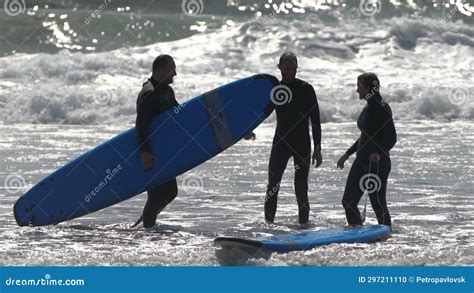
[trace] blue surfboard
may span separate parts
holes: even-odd
[[[39,182],[17,200],[14,206],[14,216],[19,226],[29,225],[36,226],[55,224],[91,213],[123,201],[171,179],[214,157],[250,133],[270,114],[273,108],[271,94],[278,81],[275,77],[268,75],[254,75],[225,85],[190,100],[155,117],[151,123],[149,141],[152,153],[157,157],[154,168],[148,172],[144,172],[140,161],[135,129],[130,129],[103,143],[78,157]]]
[[[214,240],[214,244],[223,248],[240,248],[249,251],[257,251],[262,249],[277,252],[287,252],[294,251],[309,250],[319,246],[337,243],[363,243],[380,241],[386,238],[390,235],[391,231],[390,227],[383,225],[371,225],[366,226],[347,228],[332,228],[315,231],[307,231],[296,233],[284,234],[258,239],[235,238],[229,237],[219,237]]]

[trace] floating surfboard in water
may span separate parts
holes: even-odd
[[[263,250],[279,252],[285,252],[307,250],[320,246],[336,243],[363,243],[379,241],[385,239],[390,235],[391,231],[390,226],[380,225],[365,226],[349,228],[332,228],[315,231],[307,231],[296,233],[284,234],[258,239],[235,238],[229,237],[219,237],[214,240],[215,245],[226,249],[239,248],[248,251],[256,251]]]
[[[273,106],[271,95],[277,95],[275,88],[279,81],[271,75],[254,75],[225,85],[190,100],[155,117],[151,123],[149,141],[151,152],[158,157],[153,169],[147,172],[143,171],[139,155],[135,129],[131,128],[83,154],[48,176],[34,186],[16,201],[14,208],[14,216],[19,226],[29,225],[36,226],[55,224],[76,218],[113,205],[132,197],[169,180],[195,167],[220,153],[253,131],[271,113]]]

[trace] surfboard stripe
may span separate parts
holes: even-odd
[[[213,133],[214,138],[219,148],[219,152],[224,150],[233,144],[234,140],[230,131],[226,120],[218,91],[211,91],[203,96],[203,103],[208,114],[209,118],[209,125]]]

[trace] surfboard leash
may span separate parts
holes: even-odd
[[[363,197],[365,194],[365,202],[363,211],[361,219],[363,225],[365,223],[366,217],[366,212],[367,204],[368,192],[366,187],[363,194]],[[371,171],[371,162],[369,158],[369,166],[368,173],[370,177]]]
[[[362,222],[363,225],[366,219],[366,211],[367,205],[368,191],[367,187],[364,191],[365,197],[365,202],[363,212],[363,214],[361,218]],[[371,174],[371,162],[369,158],[369,167],[368,174]],[[379,169],[379,164],[377,164],[377,174],[376,174],[378,177]],[[378,187],[376,188],[377,192],[376,196],[378,199]]]
[[[138,220],[130,227],[133,228],[134,228],[142,222],[143,218],[143,213]]]

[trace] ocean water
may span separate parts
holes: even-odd
[[[227,6],[225,1],[203,1],[201,14],[187,15],[182,12],[181,1],[136,1],[136,7],[121,6],[113,1],[101,10],[96,1],[68,2],[28,1],[23,15],[11,16],[0,13],[0,42],[4,57],[0,58],[0,119],[6,123],[113,124],[134,121],[136,96],[143,82],[150,75],[152,59],[161,53],[168,53],[176,59],[177,71],[175,90],[178,100],[182,101],[235,79],[261,72],[277,74],[276,62],[283,51],[292,49],[299,57],[300,77],[313,84],[318,94],[323,122],[353,121],[360,110],[359,105],[354,105],[356,78],[361,72],[372,71],[380,75],[382,94],[391,104],[397,119],[472,119],[474,114],[473,97],[473,80],[474,32],[471,7],[466,4],[457,6],[440,4],[434,9],[432,1],[421,1],[419,6],[407,5],[395,6],[383,0],[379,15],[367,16],[362,13],[357,1],[348,1],[347,6],[309,5],[290,9],[285,5],[267,4],[268,8],[260,2]]]
[[[290,162],[283,179],[275,225],[266,225],[263,220],[263,202],[266,188],[268,160],[274,128],[271,122],[256,129],[257,140],[240,142],[223,153],[178,178],[179,196],[159,216],[157,229],[129,228],[141,213],[146,197],[145,193],[110,208],[55,226],[41,227],[17,227],[12,212],[13,203],[23,191],[77,154],[90,148],[120,131],[123,127],[43,125],[20,124],[0,126],[1,132],[7,135],[1,142],[2,161],[0,173],[10,175],[10,188],[2,190],[0,201],[0,263],[7,265],[215,265],[223,264],[260,265],[473,265],[474,215],[472,192],[474,124],[466,122],[454,122],[417,121],[396,123],[399,133],[399,141],[392,154],[393,165],[387,196],[393,220],[394,234],[386,241],[374,244],[335,244],[303,252],[271,255],[267,258],[250,258],[241,251],[222,251],[213,246],[213,239],[218,236],[260,237],[297,231],[301,229],[297,223],[297,208]],[[336,169],[336,160],[357,136],[357,127],[352,123],[323,123],[323,163],[320,168],[311,170],[309,192],[311,207],[311,229],[345,226],[345,215],[341,205],[342,195],[349,168]],[[367,223],[375,224],[376,220],[369,206]]]
[[[0,18],[0,265],[224,265],[228,264],[271,265],[473,265],[473,182],[474,52],[472,6],[463,1],[382,1],[380,6],[369,6],[363,1],[195,1],[193,6],[186,1],[135,1],[129,3],[105,1],[25,1],[17,11],[4,5]],[[337,171],[335,161],[357,137],[355,120],[363,106],[355,97],[356,76],[365,71],[377,72],[381,81],[381,93],[393,109],[399,140],[392,153],[393,164],[387,196],[394,224],[394,233],[387,241],[374,244],[331,245],[304,252],[271,255],[266,258],[250,258],[237,251],[217,251],[211,241],[217,236],[257,237],[299,231],[291,171],[287,170],[280,195],[276,224],[269,226],[263,222],[263,200],[266,186],[268,161],[275,122],[274,114],[256,130],[258,140],[240,142],[220,155],[178,178],[180,192],[177,199],[160,215],[158,228],[153,230],[131,229],[130,224],[140,215],[145,199],[144,194],[105,210],[52,227],[17,227],[12,212],[14,202],[28,188],[76,156],[132,126],[135,118],[135,100],[143,82],[150,74],[152,59],[161,52],[171,54],[176,60],[178,75],[173,86],[180,102],[235,79],[263,72],[278,75],[276,65],[279,54],[292,49],[299,57],[299,77],[312,83],[317,92],[323,125],[323,165],[310,173],[311,229],[345,225],[344,213],[340,202],[349,167]],[[376,223],[369,207],[368,223]]]

